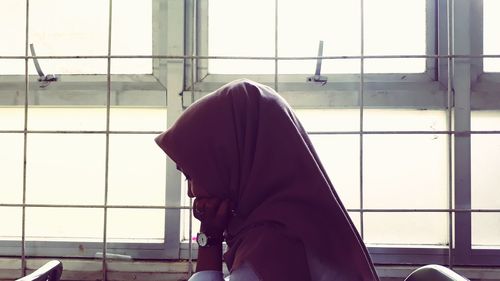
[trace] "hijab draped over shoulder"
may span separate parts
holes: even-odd
[[[234,215],[231,219],[227,230],[229,250],[223,256],[230,270],[248,263],[263,280],[310,280],[314,281],[345,280],[378,280],[375,270],[365,247],[331,183],[304,129],[289,105],[272,88],[247,80],[237,80],[202,98],[190,106],[180,117],[171,128],[156,138],[158,144],[179,167],[190,177],[193,182],[214,197],[230,198]]]

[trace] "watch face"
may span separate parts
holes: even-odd
[[[203,233],[198,233],[197,238],[197,242],[199,246],[203,247],[207,245],[208,243],[208,237]]]

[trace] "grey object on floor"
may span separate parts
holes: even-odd
[[[410,274],[404,281],[468,281],[470,280],[458,274],[452,270],[443,266],[439,265],[427,265],[417,269]]]
[[[53,260],[48,262],[38,269],[32,273],[26,276],[16,280],[17,281],[56,281],[60,280],[61,274],[62,276],[63,266],[61,262],[57,260]]]

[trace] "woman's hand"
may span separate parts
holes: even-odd
[[[222,237],[228,223],[230,216],[230,205],[228,199],[223,200],[218,198],[208,197],[197,197],[193,203],[193,213],[196,218],[201,221],[201,227],[200,231],[212,237]],[[209,247],[199,247],[198,252],[197,271],[213,270],[222,271],[222,239],[221,239],[219,244],[216,244]]]
[[[201,227],[200,231],[204,233],[209,234],[212,236],[222,236],[228,224],[230,216],[230,208],[229,199],[222,199],[210,197],[202,197],[194,199],[193,208],[193,213],[196,218],[201,221]]]

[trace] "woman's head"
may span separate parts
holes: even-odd
[[[156,142],[170,157],[176,163],[178,167],[189,179],[193,195],[202,194],[206,196],[225,198],[230,198],[233,204],[237,204],[244,192],[245,186],[252,173],[262,174],[261,168],[253,166],[257,146],[265,141],[272,144],[271,149],[281,146],[288,139],[278,140],[282,137],[279,126],[271,132],[262,130],[274,124],[289,120],[294,117],[285,101],[272,91],[261,91],[266,87],[247,80],[239,80],[229,84],[217,91],[204,97],[193,104],[184,112],[170,129],[156,138]],[[272,169],[280,169],[281,163],[277,163]],[[272,170],[266,168],[265,173],[272,174]],[[270,157],[269,162],[274,162]]]

